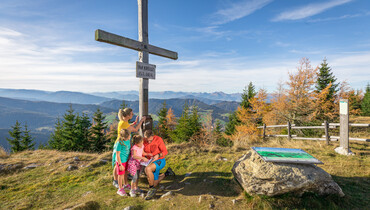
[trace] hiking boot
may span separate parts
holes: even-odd
[[[165,174],[165,176],[176,176],[176,175],[173,170],[169,167],[166,171]]]
[[[131,185],[129,184],[125,185],[122,187],[126,190],[131,190]]]
[[[127,196],[127,195],[124,189],[122,188],[118,190],[117,193],[118,195],[123,196]]]
[[[145,198],[145,200],[149,200],[153,198],[156,192],[156,188],[152,187],[154,188],[150,188]]]
[[[132,189],[130,191],[130,196],[132,197],[136,197],[136,190]]]
[[[118,190],[119,188],[118,181],[117,180],[113,180],[113,186],[117,188]]]

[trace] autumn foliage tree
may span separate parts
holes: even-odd
[[[318,67],[313,69],[308,58],[301,58],[300,64],[297,68],[297,72],[293,73],[289,73],[289,81],[286,83],[288,87],[287,92],[287,110],[288,108],[287,116],[288,120],[292,123],[299,124],[309,121],[313,118],[311,114],[314,110],[314,101],[312,100],[314,97],[314,86],[316,82],[317,72]]]
[[[335,98],[328,96],[331,94],[330,89],[331,91],[332,84],[330,83],[327,87],[323,89],[319,92],[315,92],[314,95],[314,110],[312,114],[312,117],[317,120],[322,121],[334,122],[339,116],[338,107],[335,102]]]
[[[241,123],[235,126],[235,132],[231,138],[236,140],[240,142],[253,142],[259,140],[258,135],[261,131],[256,127],[263,122],[264,117],[270,110],[270,106],[266,103],[267,95],[267,91],[263,89],[260,89],[257,94],[250,100],[250,110],[243,107],[238,107],[237,114],[238,119]]]
[[[370,116],[370,84],[368,84],[366,88],[366,91],[361,104],[362,114],[365,116]]]
[[[167,112],[166,118],[167,120],[167,126],[169,130],[169,132],[173,131],[177,123],[176,120],[176,118],[173,112],[173,109],[170,107]]]
[[[341,83],[341,85],[340,90],[338,96],[339,97],[338,99],[348,99],[349,109],[349,113],[352,115],[361,115],[361,105],[363,98],[363,94],[361,90],[358,90],[352,89],[346,81],[345,81]],[[339,100],[338,101],[339,104]]]

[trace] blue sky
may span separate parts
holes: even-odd
[[[167,0],[149,0],[149,40],[150,44],[178,52],[179,57],[177,61],[150,55],[149,62],[157,66],[156,80],[149,80],[149,91],[176,91],[209,92],[222,91],[228,93],[241,92],[251,80],[257,88],[264,88],[271,92],[276,91],[278,82],[287,81],[288,72],[294,72],[301,57],[308,57],[314,67],[320,64],[325,56],[339,82],[346,80],[354,89],[363,89],[370,80],[370,1],[366,0],[191,0],[184,1]],[[94,0],[1,0],[0,11],[0,88],[55,90],[63,90],[87,92],[101,92],[135,90],[139,90],[139,79],[135,77],[135,64],[138,59],[138,53],[132,50],[94,41],[94,30],[100,29],[134,39],[138,39],[137,24],[137,1],[121,0],[100,1]]]

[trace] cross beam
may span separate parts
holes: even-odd
[[[154,46],[149,44],[148,33],[148,0],[138,0],[138,32],[139,37],[138,41],[117,35],[104,31],[99,29],[95,31],[95,40],[99,41],[135,50],[139,52],[139,61],[146,64],[149,64],[149,53],[152,54],[176,60],[178,59],[178,54],[175,52]],[[148,91],[149,84],[149,80],[146,78],[140,78],[139,97],[139,113],[140,117],[148,115],[148,107],[149,89]]]
[[[95,32],[95,40],[98,41],[107,43],[127,48],[138,51],[147,52],[151,54],[168,58],[175,60],[179,59],[178,58],[178,53],[165,49],[155,46],[141,42],[128,38],[111,33],[98,29]]]

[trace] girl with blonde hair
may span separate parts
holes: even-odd
[[[137,116],[135,122],[130,124],[129,121],[130,120],[131,120],[134,114],[132,109],[130,108],[127,108],[123,109],[119,109],[118,114],[119,121],[117,131],[117,138],[116,143],[120,137],[120,131],[123,129],[127,129],[130,133],[131,134],[133,132],[137,132],[140,128],[142,124],[145,120],[146,119],[145,115],[137,124],[139,117],[140,116]],[[118,182],[117,180],[118,176],[116,167],[113,163],[114,160],[112,160],[112,164],[114,165],[113,174],[113,179],[114,177],[113,183],[113,187],[114,185],[117,189],[118,187]],[[128,190],[129,189],[131,188],[130,185],[127,185]]]

